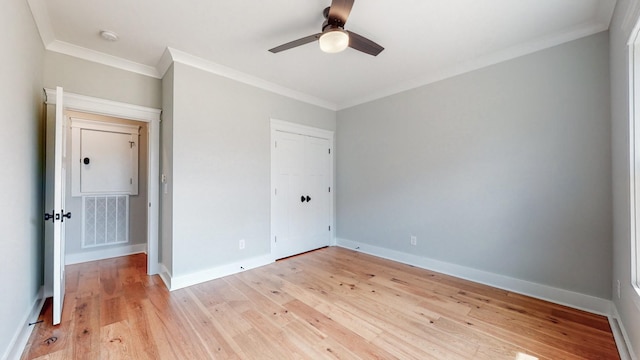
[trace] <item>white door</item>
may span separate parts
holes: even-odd
[[[44,218],[53,221],[53,325],[60,324],[65,292],[65,219],[69,220],[72,214],[64,212],[65,204],[66,163],[65,154],[66,150],[65,139],[66,130],[63,101],[63,89],[57,86],[56,93],[56,102],[54,155],[53,204],[54,208],[52,213]]]
[[[331,223],[330,214],[330,188],[332,181],[330,178],[330,157],[329,150],[330,148],[328,139],[323,139],[312,137],[305,137],[305,177],[303,187],[303,192],[307,201],[303,204],[303,213],[305,213],[307,218],[304,225],[309,249],[314,249],[329,245],[331,237],[329,227]]]
[[[290,133],[277,131],[274,140],[274,151],[272,155],[274,177],[273,218],[273,252],[276,259],[283,258],[330,245],[331,233],[330,188],[332,180],[330,176],[330,145],[328,140]]]
[[[80,144],[80,158],[82,162],[80,166],[80,192],[85,193],[131,193],[134,175],[134,165],[137,171],[137,149],[131,146],[138,141],[133,135],[126,133],[111,132],[86,129],[80,129]]]

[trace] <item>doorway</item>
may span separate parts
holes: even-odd
[[[66,210],[75,214],[74,221],[68,221],[66,228],[66,265],[146,252],[147,248],[147,209],[148,197],[147,190],[148,168],[148,134],[147,123],[106,116],[67,110],[68,128],[66,148],[70,150],[67,155],[70,163],[67,168],[66,201]]]
[[[148,175],[145,180],[146,186],[146,197],[145,204],[147,208],[146,231],[146,245],[144,250],[147,254],[147,271],[149,275],[157,274],[159,270],[158,233],[159,197],[159,139],[161,110],[85,96],[71,93],[64,91],[64,111],[68,113],[78,112],[88,116],[104,116],[145,123],[148,142],[145,160],[148,165]],[[51,275],[53,270],[53,247],[52,242],[45,233],[45,297],[51,296],[53,291],[53,279]],[[47,122],[55,118],[56,104],[56,90],[50,89],[45,89]],[[74,220],[81,219],[78,212],[78,217],[74,216]]]

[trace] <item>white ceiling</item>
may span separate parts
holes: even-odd
[[[266,51],[280,44],[319,32],[323,20],[322,11],[331,0],[276,0],[266,1],[244,0],[223,1],[209,0],[28,0],[46,49],[55,51],[161,78],[171,59],[197,65],[202,68],[289,96],[332,109],[340,109],[388,95],[589,35],[608,29],[616,0],[356,0],[345,28],[369,38],[385,47],[385,51],[375,57],[350,49],[338,54],[324,54],[315,42],[277,54]],[[104,41],[98,34],[101,29],[113,30],[121,37],[117,42]]]

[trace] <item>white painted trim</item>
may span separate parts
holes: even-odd
[[[630,225],[631,285],[634,291],[632,294],[632,299],[638,310],[640,310],[640,252],[638,228],[640,221],[638,210],[640,207],[640,195],[638,192],[640,188],[640,182],[636,175],[640,173],[640,147],[636,146],[640,138],[640,96],[640,69],[637,68],[636,63],[640,61],[640,21],[637,21],[630,35],[628,43],[628,58],[629,90],[628,94],[629,110],[629,193],[630,200]]]
[[[291,133],[315,137],[330,140],[332,143],[334,139],[334,131],[322,129],[314,127],[308,126],[286,121],[271,118],[270,123],[271,129],[274,130]]]
[[[46,298],[44,295],[44,287],[42,286],[39,291],[34,300],[30,310],[23,318],[19,324],[22,324],[16,331],[8,346],[6,351],[0,359],[5,360],[19,360],[24,350],[30,336],[35,326],[29,326],[29,323],[33,323],[37,320],[42,309]]]
[[[632,349],[628,344],[631,344],[630,339],[624,327],[624,323],[622,322],[615,303],[612,302],[611,307],[611,313],[609,317],[610,325],[618,351],[622,360],[638,360]]]
[[[162,78],[155,67],[154,67],[104,53],[55,39],[55,35],[46,4],[46,0],[28,0],[28,4],[34,19],[44,46],[46,50],[63,54],[124,70],[156,78]]]
[[[167,289],[171,289],[171,281],[172,275],[163,263],[159,263],[158,266],[158,270],[157,272],[167,288]]]
[[[139,135],[140,126],[136,125],[122,124],[114,123],[92,120],[83,119],[75,116],[70,116],[71,122],[70,128],[74,128],[89,129],[93,130],[109,132],[127,133],[133,135]]]
[[[335,111],[358,105],[435,82],[441,80],[535,52],[540,50],[594,34],[608,29],[615,8],[616,0],[601,1],[596,12],[592,23],[581,25],[569,31],[508,49],[449,68],[393,87],[380,92],[372,93],[359,98],[347,100],[339,104],[294,90],[190,54],[167,46],[155,67],[143,64],[57,40],[51,24],[45,0],[28,0],[29,5],[44,45],[47,50],[56,52],[140,74],[161,79],[173,62],[177,62],[263,89],[287,97]]]
[[[160,171],[160,121],[151,121],[148,126],[148,141],[149,147],[147,163],[148,169],[147,183],[148,217],[151,220],[147,222],[147,271],[148,275],[158,274],[160,270],[159,263],[159,224],[160,216],[159,212],[160,204],[160,182],[161,178]]]
[[[338,238],[336,242],[338,246],[426,269],[487,285],[525,295],[578,309],[606,316],[610,314],[611,306],[610,300],[600,298],[563,289],[514,278],[437,260],[354,241]]]
[[[174,61],[171,52],[171,50],[168,46],[163,53],[156,67],[161,78],[165,78],[164,77],[166,73],[173,63]]]
[[[173,48],[168,48],[174,62],[183,64],[214,74],[221,76],[262,89],[277,94],[307,103],[335,111],[337,108],[335,103],[293,90],[285,87],[242,72],[210,61]],[[162,64],[166,67],[166,60],[162,60]]]
[[[432,72],[425,76],[419,76],[413,79],[358,98],[351,99],[338,103],[337,110],[341,110],[390,96],[427,85],[450,78],[494,65],[555,46],[595,34],[606,30],[609,28],[603,24],[595,24],[588,26],[582,26],[566,32],[545,38],[535,40],[529,43],[519,45],[500,51],[482,56],[464,63],[453,64],[452,66]]]
[[[63,102],[66,109],[86,112],[90,113],[146,122],[160,121],[161,110],[153,108],[92,97],[66,92],[64,92],[64,98]],[[46,104],[56,105],[55,95],[57,90],[45,88]]]
[[[160,176],[159,168],[160,140],[160,122],[161,110],[147,107],[124,103],[64,92],[64,104],[66,109],[82,111],[90,113],[141,121],[149,123],[148,179],[147,194],[148,202],[147,255],[147,274],[153,275],[158,273],[159,221],[160,190],[159,186]],[[45,89],[46,104],[55,104],[55,90]]]
[[[65,264],[69,265],[87,262],[107,259],[111,258],[131,255],[141,253],[145,253],[147,249],[147,244],[137,244],[135,245],[119,246],[110,248],[106,247],[100,247],[99,250],[72,254],[66,254]]]
[[[167,281],[170,283],[169,291],[172,291],[201,283],[237,273],[267,265],[273,263],[272,254],[268,254],[264,255],[242,260],[236,262],[215,267],[205,270],[185,275],[169,277],[166,281],[163,277],[166,285]]]
[[[119,69],[159,79],[161,78],[157,70],[154,66],[143,64],[97,51],[58,40],[55,40],[45,46],[47,50],[67,55]]]

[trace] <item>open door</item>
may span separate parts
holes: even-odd
[[[66,146],[65,142],[66,138],[66,129],[63,100],[63,89],[57,86],[56,94],[55,131],[53,150],[53,154],[48,154],[48,156],[53,155],[53,179],[49,179],[53,184],[52,194],[46,194],[53,197],[53,206],[52,213],[45,213],[45,221],[52,221],[53,229],[53,324],[56,325],[61,322],[61,318],[65,292],[65,219],[71,219],[71,213],[64,213],[65,202],[66,166]]]

